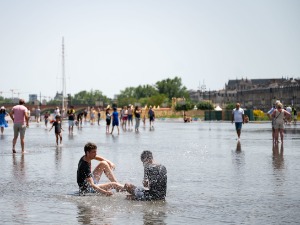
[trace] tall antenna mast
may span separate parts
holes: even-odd
[[[65,65],[64,50],[64,37],[62,37],[62,110],[63,112],[61,113],[64,113],[65,107],[65,101],[66,89],[66,85],[65,70]]]

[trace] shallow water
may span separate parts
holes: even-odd
[[[172,120],[156,121],[154,130],[141,127],[140,132],[126,131],[114,136],[105,134],[104,120],[100,126],[86,124],[82,130],[75,129],[71,136],[65,131],[63,135],[63,145],[56,148],[54,131],[48,132],[43,125],[32,123],[26,133],[26,155],[21,155],[19,140],[16,148],[17,154],[11,154],[12,126],[6,129],[0,140],[0,168],[1,174],[0,191],[0,200],[1,224],[297,224],[300,220],[300,149],[300,125],[287,127],[283,145],[272,148],[270,123],[250,123],[243,126],[241,141],[237,142],[234,127],[231,123],[213,122],[195,122],[187,124]],[[88,140],[98,144],[98,153],[114,162],[116,166],[115,175],[121,183],[129,182],[140,185],[143,177],[143,168],[139,158],[142,150],[152,150],[155,160],[165,165],[168,171],[168,187],[166,202],[139,202],[125,200],[125,193],[118,193],[111,197],[99,196],[77,196],[76,172],[79,159],[84,154],[83,147]],[[102,177],[101,181],[107,181],[107,177]],[[67,131],[67,123],[63,126]]]

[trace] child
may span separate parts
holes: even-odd
[[[49,120],[49,114],[47,111],[44,115],[45,128],[46,127],[47,129],[47,125]]]
[[[8,124],[6,120],[5,119],[5,118],[8,114],[6,111],[5,107],[3,105],[0,110],[0,121],[1,133],[2,135],[4,131],[5,130],[3,129],[8,127]]]
[[[110,110],[108,107],[106,110],[106,133],[109,133],[109,129],[111,122],[111,117],[109,109]]]
[[[56,119],[53,123],[51,128],[50,128],[49,132],[51,131],[53,127],[55,127],[56,143],[58,146],[58,138],[60,138],[60,145],[62,142],[62,137],[61,130],[63,130],[61,126],[61,117],[58,115],[56,115],[55,118]]]
[[[114,107],[113,110],[114,111],[111,116],[112,116],[112,129],[111,134],[113,133],[114,127],[115,126],[117,126],[118,132],[119,135],[119,121],[117,109],[118,108]]]

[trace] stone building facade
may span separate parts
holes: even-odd
[[[260,109],[267,112],[277,99],[281,101],[284,105],[288,106],[288,105],[296,107],[296,109],[300,110],[300,79],[286,79],[282,78],[280,79],[243,79],[229,80],[224,89],[215,91],[190,91],[190,95],[192,100],[197,101],[210,101],[215,105],[219,105],[222,109],[229,103],[240,102],[243,108],[252,109]]]

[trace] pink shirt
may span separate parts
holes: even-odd
[[[12,108],[14,119],[14,123],[24,124],[25,122],[25,116],[27,113],[27,108],[23,105],[17,105]]]

